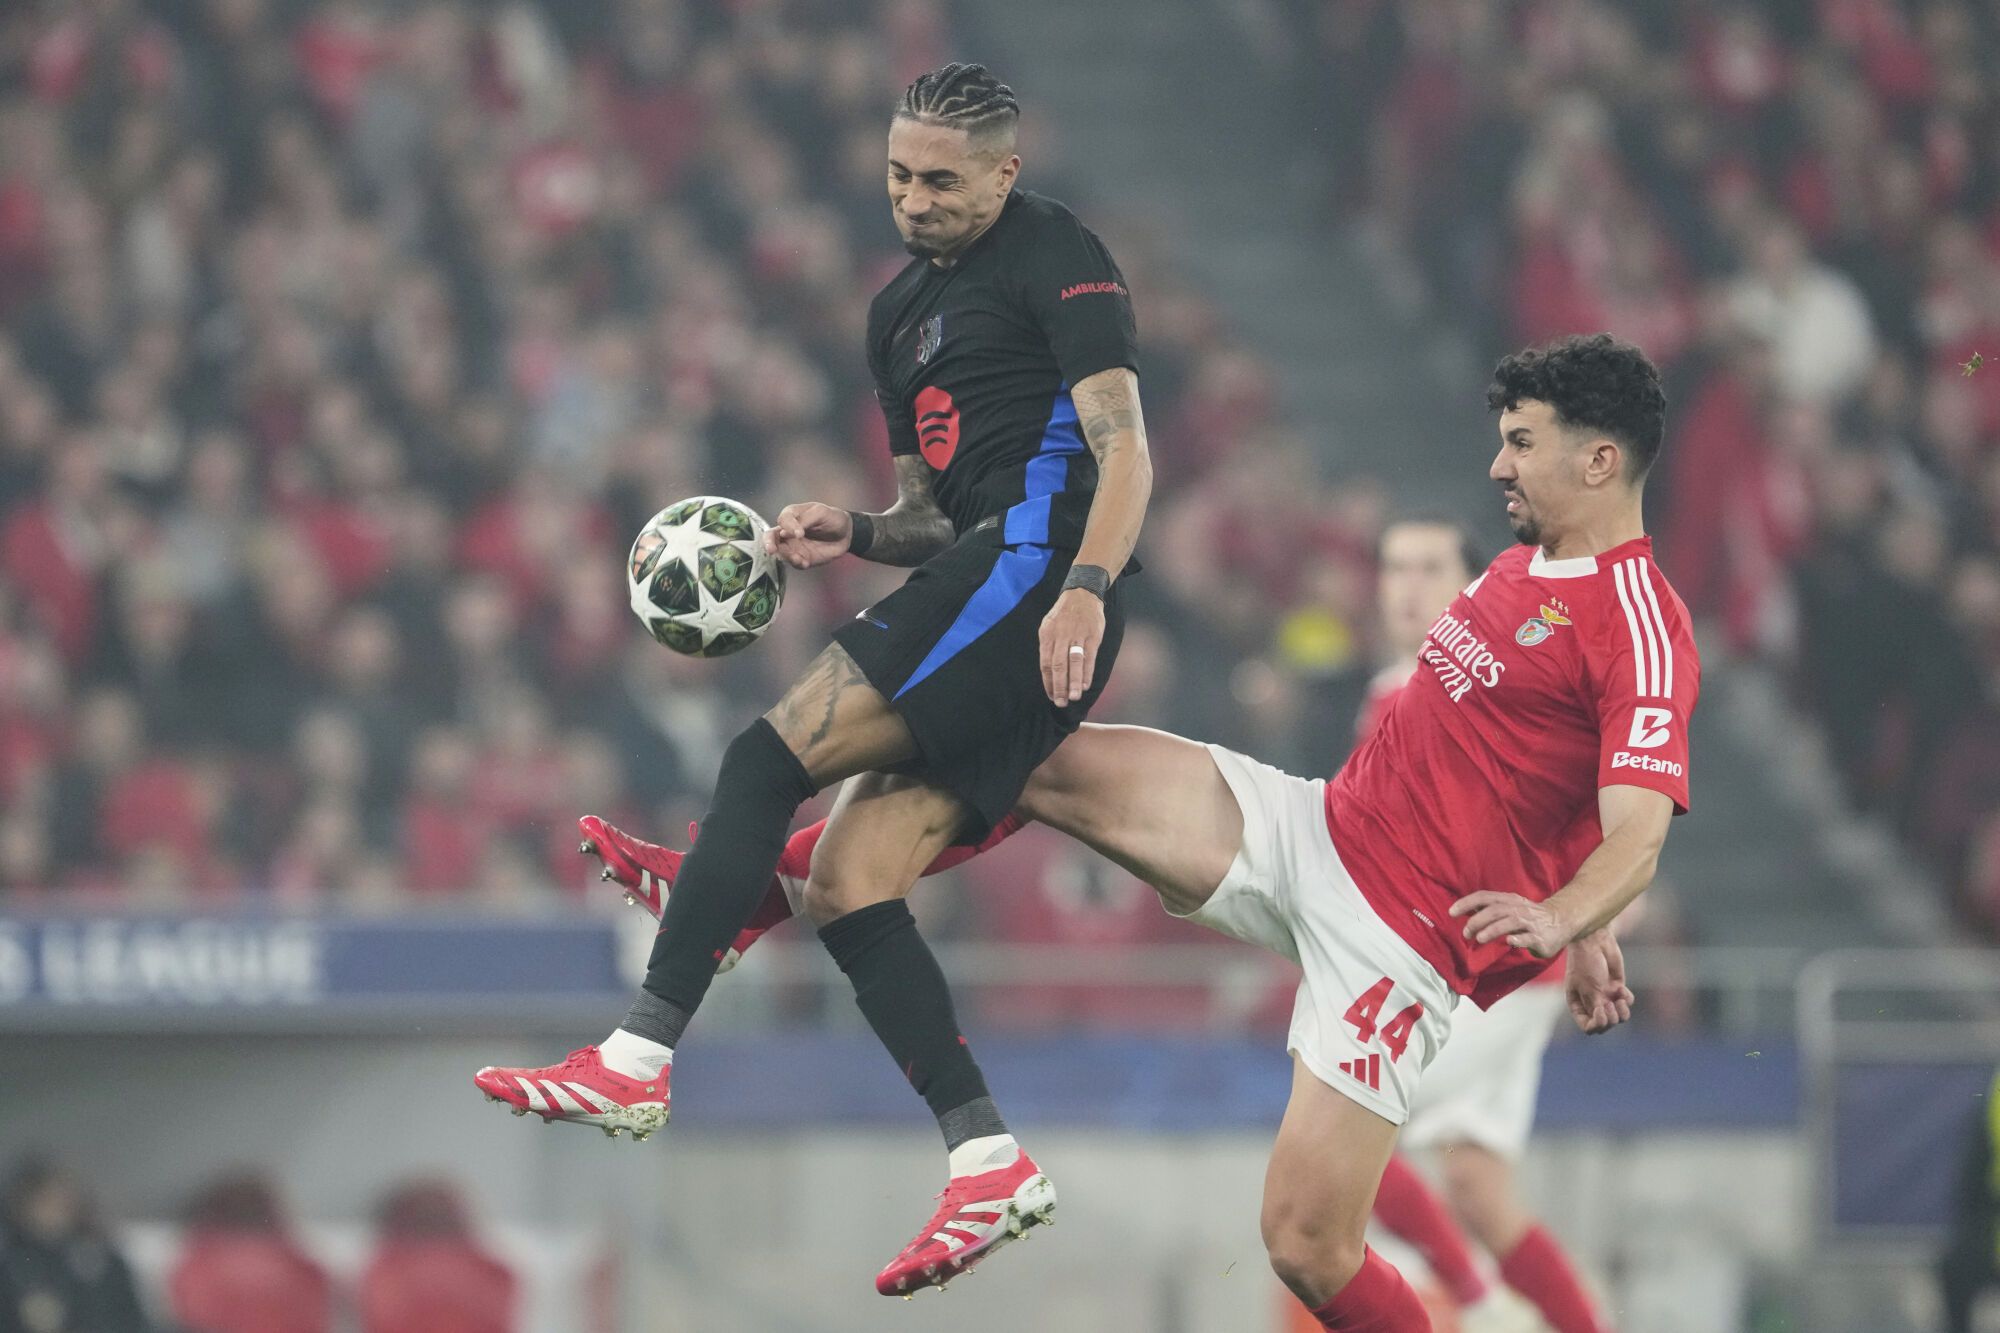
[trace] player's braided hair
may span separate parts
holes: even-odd
[[[1012,89],[995,78],[983,64],[952,62],[923,74],[908,85],[896,113],[897,117],[965,131],[974,140],[1011,134],[1019,118],[1019,104]]]
[[[1643,477],[1659,453],[1664,433],[1666,400],[1658,370],[1636,346],[1604,333],[1589,336],[1573,335],[1509,355],[1497,364],[1487,396],[1489,410],[1508,411],[1529,400],[1549,403],[1561,425],[1594,431],[1623,445],[1630,453],[1630,480]]]

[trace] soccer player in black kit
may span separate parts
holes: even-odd
[[[1063,205],[1017,188],[1016,97],[980,65],[949,64],[912,82],[890,123],[887,180],[893,217],[913,260],[872,302],[866,350],[889,431],[900,495],[887,512],[861,515],[816,502],[786,506],[766,539],[775,555],[801,570],[847,555],[916,569],[905,585],[848,623],[781,701],[728,745],[700,837],[679,868],[641,994],[613,1036],[546,1069],[481,1069],[477,1086],[520,1112],[646,1134],[667,1120],[672,1054],[733,940],[764,898],[797,806],[825,787],[846,780],[812,864],[806,906],[878,1037],[939,1120],[952,1176],[936,1214],[876,1279],[884,1295],[944,1282],[1053,1211],[1054,1187],[1008,1133],[957,1025],[947,984],[904,902],[924,865],[952,844],[978,842],[1015,804],[1029,775],[1086,716],[1114,664],[1123,625],[1118,577],[1128,569],[1151,489],[1151,468],[1137,387],[1134,318],[1121,273],[1101,242]]]

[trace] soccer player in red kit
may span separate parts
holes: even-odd
[[[1365,1246],[1366,1219],[1422,1074],[1443,1047],[1460,997],[1486,1008],[1537,975],[1567,947],[1566,1004],[1585,1032],[1601,1032],[1629,1018],[1632,998],[1608,924],[1650,884],[1672,815],[1688,808],[1687,728],[1699,685],[1698,659],[1684,608],[1653,563],[1640,512],[1643,482],[1664,437],[1665,402],[1657,371],[1637,349],[1604,335],[1570,338],[1504,358],[1487,393],[1501,436],[1490,470],[1520,546],[1500,556],[1429,625],[1410,684],[1394,696],[1375,730],[1332,781],[1297,779],[1225,749],[1138,727],[1085,727],[1062,744],[1027,783],[1017,813],[1074,836],[1154,886],[1169,912],[1294,958],[1304,969],[1288,1040],[1294,1085],[1267,1172],[1262,1228],[1273,1269],[1325,1328],[1355,1333],[1418,1333],[1430,1323],[1411,1287]],[[950,1246],[938,1244],[936,1282],[956,1273]],[[804,897],[839,892],[808,874]]]
[[[1573,1265],[1557,1241],[1520,1202],[1513,1175],[1530,1137],[1544,1056],[1563,1008],[1561,960],[1487,1011],[1474,1006],[1455,1011],[1451,1038],[1424,1077],[1374,1203],[1374,1219],[1417,1250],[1464,1314],[1468,1330],[1485,1326],[1497,1298],[1473,1256],[1468,1229],[1495,1260],[1503,1280],[1535,1306],[1554,1333],[1601,1333],[1605,1326]],[[1356,743],[1366,741],[1410,679],[1434,618],[1486,563],[1456,520],[1440,516],[1412,516],[1388,524],[1378,544],[1377,605],[1388,655],[1356,719]],[[1447,1198],[1441,1198],[1403,1154],[1419,1149],[1437,1149]]]

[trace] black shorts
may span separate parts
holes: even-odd
[[[1114,584],[1105,603],[1105,630],[1090,688],[1078,702],[1058,708],[1044,693],[1040,668],[1039,626],[1057,598],[1074,554],[1034,545],[1002,546],[999,528],[975,528],[915,571],[905,584],[834,633],[834,638],[910,727],[920,756],[893,771],[916,776],[959,797],[972,812],[957,841],[975,844],[1014,807],[1032,771],[1084,720],[1110,676],[1121,643],[1124,620],[1120,584]]]

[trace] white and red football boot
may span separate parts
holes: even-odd
[[[605,1066],[597,1046],[592,1045],[571,1052],[561,1064],[538,1068],[485,1067],[475,1074],[475,1083],[488,1099],[509,1104],[515,1115],[538,1114],[546,1124],[560,1121],[597,1126],[614,1139],[622,1128],[631,1132],[634,1141],[642,1141],[669,1121],[671,1063],[650,1080],[629,1079]]]
[[[881,1295],[908,1295],[926,1286],[942,1286],[1035,1225],[1050,1224],[1057,1199],[1052,1182],[1023,1150],[1010,1165],[980,1174],[955,1178],[939,1197],[941,1206],[917,1236],[877,1275],[876,1286]]]
[[[596,856],[602,864],[600,879],[618,884],[624,890],[626,902],[643,908],[657,920],[663,915],[665,897],[677,875],[685,853],[635,839],[599,817],[588,814],[577,821],[583,837],[578,852]],[[688,826],[691,843],[698,827],[692,823]]]
[[[583,837],[578,851],[583,854],[596,856],[602,864],[600,878],[618,885],[624,891],[625,901],[648,911],[657,921],[663,917],[664,901],[679,872],[685,853],[637,839],[596,816],[587,814],[577,821]],[[789,895],[781,906],[779,897],[771,896],[756,918],[737,935],[718,963],[717,975],[733,968],[746,950],[771,928],[773,914],[780,919],[790,910],[789,897],[797,887],[775,877],[771,893]],[[696,837],[697,825],[689,824],[690,843]]]

